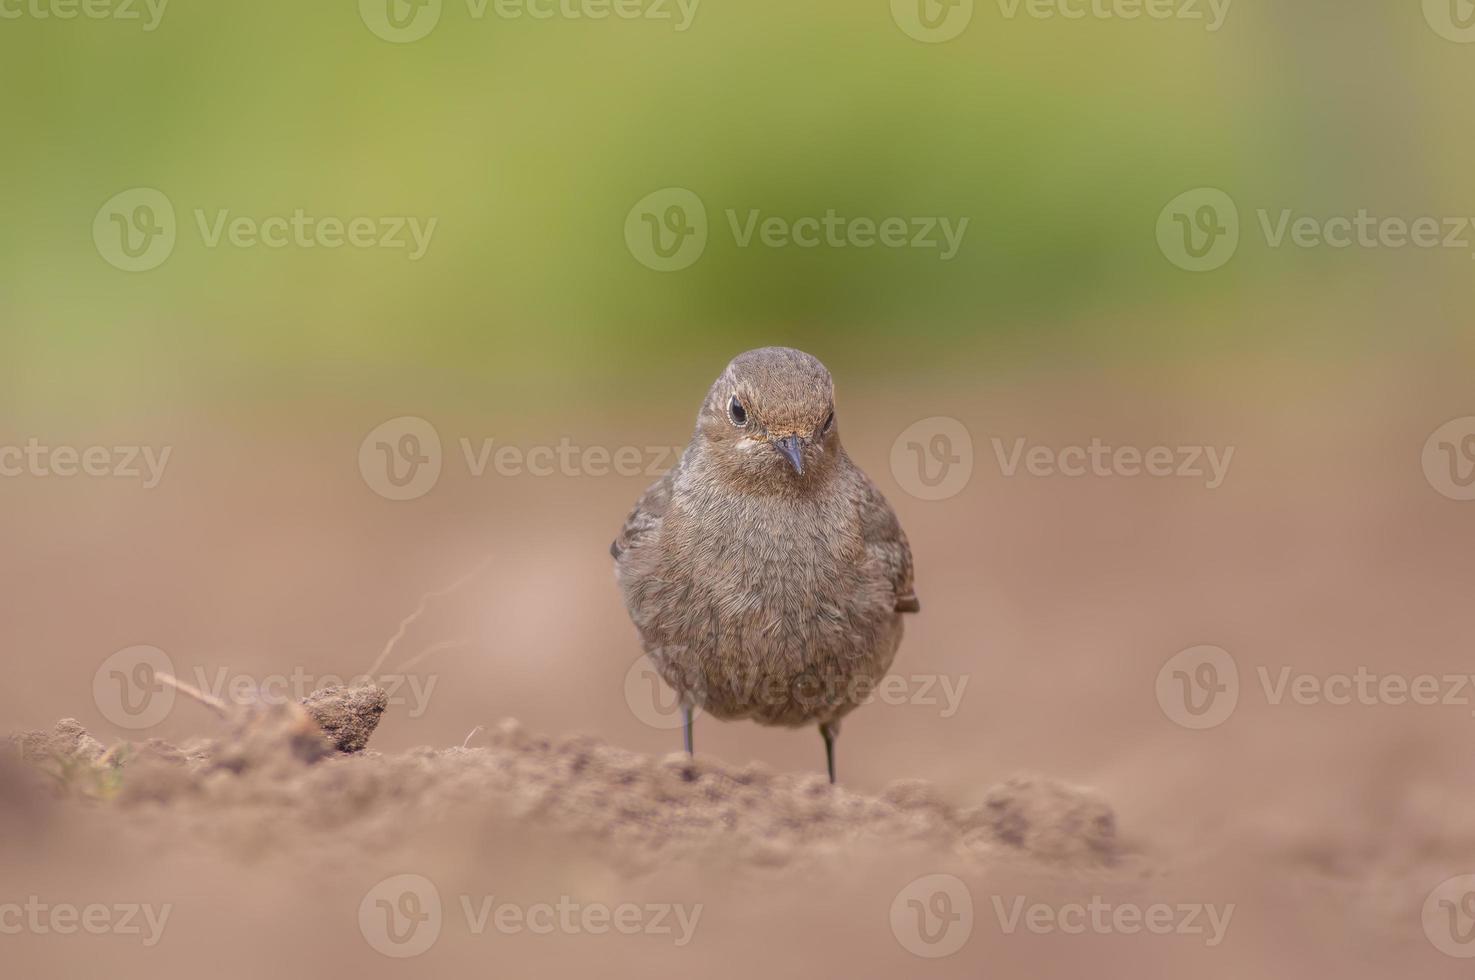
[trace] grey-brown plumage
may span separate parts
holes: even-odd
[[[691,442],[674,468],[640,497],[611,549],[624,599],[655,668],[678,695],[686,713],[689,751],[691,710],[699,708],[721,719],[747,718],[770,725],[820,724],[833,782],[833,741],[840,719],[868,696],[889,668],[902,636],[902,613],[919,611],[908,542],[883,495],[846,454],[840,442],[830,374],[816,358],[795,349],[772,347],[740,354],[707,392]]]

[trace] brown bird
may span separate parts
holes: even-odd
[[[919,611],[909,545],[894,513],[876,486],[849,458],[840,442],[831,375],[819,360],[798,350],[768,346],[735,357],[706,394],[691,441],[675,467],[645,491],[611,547],[618,582],[648,657],[681,700],[686,750],[692,752],[692,717],[697,707],[721,719],[749,718],[761,724],[795,727],[816,722],[824,739],[830,782],[835,782],[834,744],[842,717],[867,699],[891,665],[903,633],[902,614]]]

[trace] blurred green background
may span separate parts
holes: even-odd
[[[934,45],[908,36],[884,0],[701,2],[687,31],[670,20],[475,17],[464,0],[447,0],[432,31],[410,44],[377,37],[353,2],[218,4],[173,0],[152,32],[138,20],[35,17],[36,0],[8,0],[0,27],[0,74],[5,82],[0,285],[0,341],[8,410],[92,414],[169,395],[170,403],[350,396],[379,385],[471,404],[627,397],[670,383],[695,396],[728,355],[767,342],[808,346],[848,371],[968,379],[1062,360],[1295,350],[1324,358],[1406,344],[1470,352],[1471,251],[1268,248],[1255,209],[1313,214],[1475,215],[1475,138],[1467,124],[1475,46],[1442,38],[1417,0],[1371,5],[1236,1],[1215,33],[1201,20],[1006,18],[997,2],[979,2],[960,36]],[[726,209],[770,215],[939,216],[970,219],[961,253],[944,263],[935,250],[738,247],[727,229]],[[301,210],[316,217],[411,215],[438,220],[427,255],[411,263],[403,250],[204,247],[192,212],[266,217]],[[1154,236],[1159,213],[1176,194],[1201,186],[1222,188],[1239,206],[1243,241],[1231,262],[1214,272],[1186,273],[1165,259]],[[712,234],[701,260],[678,273],[649,270],[624,245],[625,216],[640,198],[663,187],[687,187],[705,202]],[[168,261],[148,272],[124,273],[101,258],[90,233],[95,213],[117,192],[157,187],[178,212],[178,243]]]

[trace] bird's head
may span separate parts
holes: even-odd
[[[827,368],[815,357],[792,348],[770,347],[749,351],[734,358],[710,389],[698,418],[695,437],[708,458],[747,489],[781,490],[814,485],[827,475],[841,452],[835,417],[833,383]]]

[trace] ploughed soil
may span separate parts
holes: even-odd
[[[405,407],[387,404],[259,434],[157,418],[141,432],[175,447],[176,471],[148,493],[112,484],[7,482],[0,518],[9,662],[0,713],[22,737],[0,757],[0,954],[5,976],[51,978],[516,976],[871,977],[1459,977],[1473,962],[1440,949],[1475,950],[1475,923],[1440,883],[1475,871],[1475,689],[1449,680],[1471,675],[1470,583],[1475,580],[1475,505],[1435,493],[1419,462],[1429,433],[1472,408],[1467,378],[1412,359],[1229,367],[1220,358],[1204,365],[898,391],[846,389],[846,445],[892,500],[913,543],[924,612],[911,618],[894,670],[912,697],[856,710],[839,742],[840,786],[827,785],[818,734],[698,719],[696,758],[675,754],[680,733],[631,702],[630,672],[641,652],[611,580],[607,544],[649,477],[473,477],[459,461],[458,440],[656,446],[685,439],[687,398],[617,432],[588,432],[579,416],[538,425],[435,413],[448,461],[436,490],[413,503],[387,502],[366,487],[353,459],[363,434]],[[110,724],[91,687],[110,654],[139,643],[167,651],[180,679],[202,689],[239,678],[354,676],[373,663],[410,681],[334,713],[331,694],[299,708],[217,713],[183,696],[155,727],[133,733]],[[1018,438],[1033,446],[1234,446],[1227,478],[1038,475],[1005,469]],[[956,418],[972,432],[974,475],[957,496],[934,502],[909,495],[887,463],[895,434],[929,415]],[[1198,731],[1171,719],[1157,697],[1159,672],[1175,653],[1203,643],[1221,646],[1238,662],[1238,706],[1219,726]],[[10,929],[29,901],[48,905],[170,908],[157,943],[123,930]],[[688,936],[651,922],[629,935],[582,919],[543,932],[496,916],[556,906],[701,909]],[[434,886],[439,933],[415,959],[385,955],[372,940],[390,913],[425,914],[426,894],[400,904],[399,875]],[[1326,680],[1362,673],[1399,682],[1436,677],[1439,699],[1329,699]],[[97,434],[98,443],[142,438],[133,430]]]

